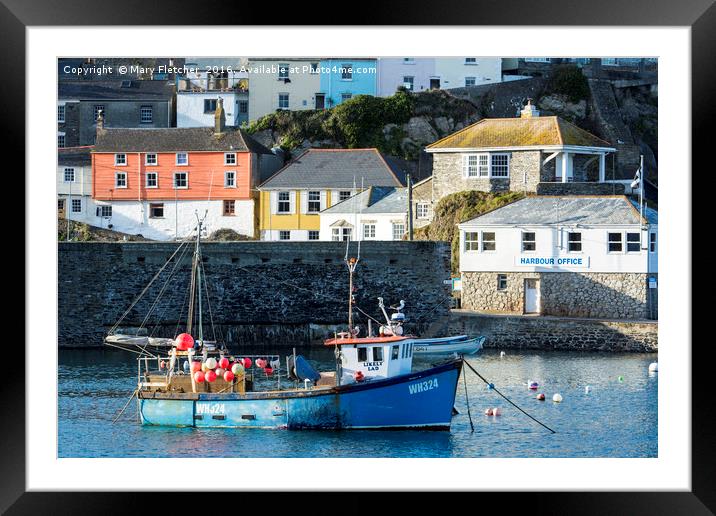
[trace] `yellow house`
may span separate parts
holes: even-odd
[[[319,240],[321,211],[347,199],[362,189],[374,186],[403,186],[403,173],[391,166],[377,149],[308,149],[260,185],[260,232],[262,240],[292,240],[296,241]]]

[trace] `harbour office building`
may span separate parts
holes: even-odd
[[[658,225],[656,210],[644,207],[640,215],[639,204],[623,196],[530,196],[484,214],[459,225],[460,239],[460,270],[462,277],[462,306],[466,309],[494,313],[625,319],[657,319]]]

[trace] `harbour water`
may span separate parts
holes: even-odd
[[[58,457],[305,457],[328,458],[379,457],[624,457],[658,457],[658,373],[648,373],[648,365],[657,360],[657,354],[617,354],[506,350],[503,357],[496,351],[488,350],[468,359],[469,363],[498,389],[526,411],[556,431],[553,435],[517,410],[491,390],[472,371],[466,370],[467,400],[463,378],[459,382],[455,406],[460,413],[453,418],[451,431],[310,431],[170,428],[141,426],[138,422],[134,400],[116,423],[112,423],[136,386],[136,355],[117,351],[93,350],[63,350],[59,352],[58,377]],[[332,350],[320,348],[297,349],[321,370],[331,370],[334,364]],[[414,368],[424,368],[442,359],[436,356],[415,359]],[[483,414],[488,407],[500,407],[501,415],[496,417]],[[537,381],[540,387],[535,391],[528,389],[528,381]],[[560,393],[564,401],[554,404],[551,396]],[[274,353],[278,351],[265,346],[259,353]],[[545,393],[546,401],[537,401],[536,393]],[[475,431],[471,433],[467,399]],[[261,379],[275,384],[275,379]]]

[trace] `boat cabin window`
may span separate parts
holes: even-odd
[[[358,361],[361,362],[366,362],[367,360],[367,348],[363,347],[359,348],[358,349]]]
[[[392,354],[391,359],[398,359],[399,354],[399,350],[400,346],[398,345],[394,345],[392,348]]]
[[[383,348],[381,347],[373,347],[373,360],[374,362],[383,361]]]

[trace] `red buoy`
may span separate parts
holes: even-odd
[[[223,377],[226,382],[232,382],[234,378],[234,374],[231,370],[227,370],[226,372],[225,370]]]
[[[191,367],[191,371],[194,372],[200,372],[201,370],[201,362],[199,361],[192,361]]]
[[[194,378],[195,382],[199,383],[203,383],[205,380],[205,376],[203,372],[199,370],[194,373]]]
[[[356,371],[354,374],[354,376],[355,380],[359,382],[363,380],[364,378],[364,373],[363,375],[362,371]]]
[[[217,376],[215,372],[212,370],[208,370],[205,374],[205,378],[207,382],[211,383],[215,381]]]
[[[264,370],[265,374],[267,375],[271,375],[273,372],[273,368],[269,367],[265,367]]]
[[[191,349],[194,345],[194,340],[192,336],[187,333],[182,333],[175,338],[175,345],[178,350],[183,350],[183,351]]]
[[[265,368],[266,366],[266,360],[259,358],[260,359],[256,359],[255,363],[258,368]]]
[[[252,365],[252,362],[250,358],[244,358],[243,360],[243,364],[245,369],[249,369]]]
[[[226,357],[222,357],[219,361],[219,367],[225,370],[229,368],[229,361]]]

